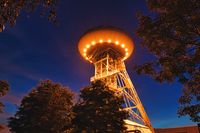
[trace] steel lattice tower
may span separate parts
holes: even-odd
[[[111,89],[116,92],[116,94],[123,96],[125,103],[125,107],[124,109],[128,111],[131,119],[125,121],[129,131],[134,130],[139,130],[145,133],[155,133],[153,128],[142,104],[133,85],[131,80],[126,70],[124,62],[132,53],[134,48],[134,44],[130,36],[129,36],[123,31],[117,28],[111,27],[98,27],[87,32],[80,38],[78,46],[80,54],[88,61],[94,64],[95,68],[95,75],[91,79],[91,81],[100,80],[104,81],[109,87]]]

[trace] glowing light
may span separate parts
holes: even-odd
[[[86,53],[84,53],[84,56],[86,56]]]
[[[108,43],[111,43],[112,42],[111,39],[108,39]]]
[[[88,50],[86,48],[82,50],[85,52]]]
[[[128,55],[128,52],[125,54]]]
[[[119,43],[119,41],[116,41],[115,44],[118,45]]]
[[[121,47],[124,48],[126,46],[123,44],[121,44]]]
[[[92,61],[89,62],[92,63]]]
[[[92,45],[95,45],[96,42],[94,41],[92,41]]]
[[[126,48],[125,50],[127,53],[128,49],[128,48]]]
[[[86,61],[87,60],[90,58],[86,57]]]
[[[98,41],[101,43],[103,43],[103,40],[101,39]]]
[[[85,46],[88,48],[91,46],[88,44]]]

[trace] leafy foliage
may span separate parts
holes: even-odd
[[[9,90],[9,85],[6,81],[2,80],[0,80],[0,97],[5,96]],[[0,113],[4,112],[3,111],[4,104],[1,102],[0,103]],[[0,126],[0,130],[4,129],[4,128],[1,124]]]
[[[181,105],[177,113],[181,116],[185,115],[189,115],[194,122],[200,122],[200,103],[199,105],[200,97],[200,0],[148,0],[147,3],[150,10],[154,13],[153,17],[151,16],[146,16],[139,13],[138,15],[139,25],[137,31],[137,35],[142,38],[142,45],[148,49],[157,59],[137,66],[136,65],[136,69],[139,74],[143,73],[152,76],[156,80],[160,82],[172,82],[176,80],[183,84],[183,95],[179,100]]]
[[[52,81],[48,80],[47,81],[43,81],[36,87],[26,96],[24,97],[20,106],[14,117],[9,118],[9,125],[8,125],[11,129],[11,133],[63,133],[67,131],[65,130],[70,130],[70,127],[73,114],[72,111],[73,102],[72,101],[73,97],[73,93],[66,87],[64,87],[57,83],[53,83]]]
[[[32,12],[38,8],[42,10],[41,13],[42,16],[44,16],[47,11],[48,15],[48,20],[53,21],[51,22],[56,22],[56,9],[59,0],[1,0],[0,3],[0,32],[2,32],[5,28],[8,23],[11,27],[12,26],[16,23],[17,17],[22,13],[20,12],[24,11],[28,13]]]
[[[1,124],[0,127],[0,131],[4,129],[4,128]]]
[[[8,81],[0,80],[0,97],[5,96],[9,90],[9,84],[6,82]],[[2,110],[4,106],[2,102],[0,102],[0,113],[2,113]]]
[[[109,89],[104,83],[100,81],[96,81],[91,84],[91,86],[85,87],[85,88],[81,90],[80,99],[80,101],[75,105],[74,109],[75,117],[73,121],[74,129],[73,133],[79,133],[83,132],[92,133],[108,133],[106,132],[120,133],[125,131],[124,122],[123,120],[128,117],[128,115],[126,111],[122,110],[122,105],[124,102],[122,98],[115,95],[113,91],[109,90]]]

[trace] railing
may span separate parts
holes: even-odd
[[[120,71],[118,70],[111,70],[113,71],[106,72],[96,75],[92,77],[91,77],[90,81],[92,81],[96,80],[110,76],[118,73]]]

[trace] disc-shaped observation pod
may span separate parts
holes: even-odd
[[[81,37],[78,43],[78,48],[81,55],[87,60],[91,62],[93,62],[94,58],[93,58],[96,53],[97,55],[97,52],[103,51],[106,49],[111,49],[117,53],[120,59],[125,60],[132,54],[134,48],[134,44],[132,39],[131,38],[127,33],[120,29],[113,27],[96,27],[98,28],[94,28],[88,31],[84,34]]]

